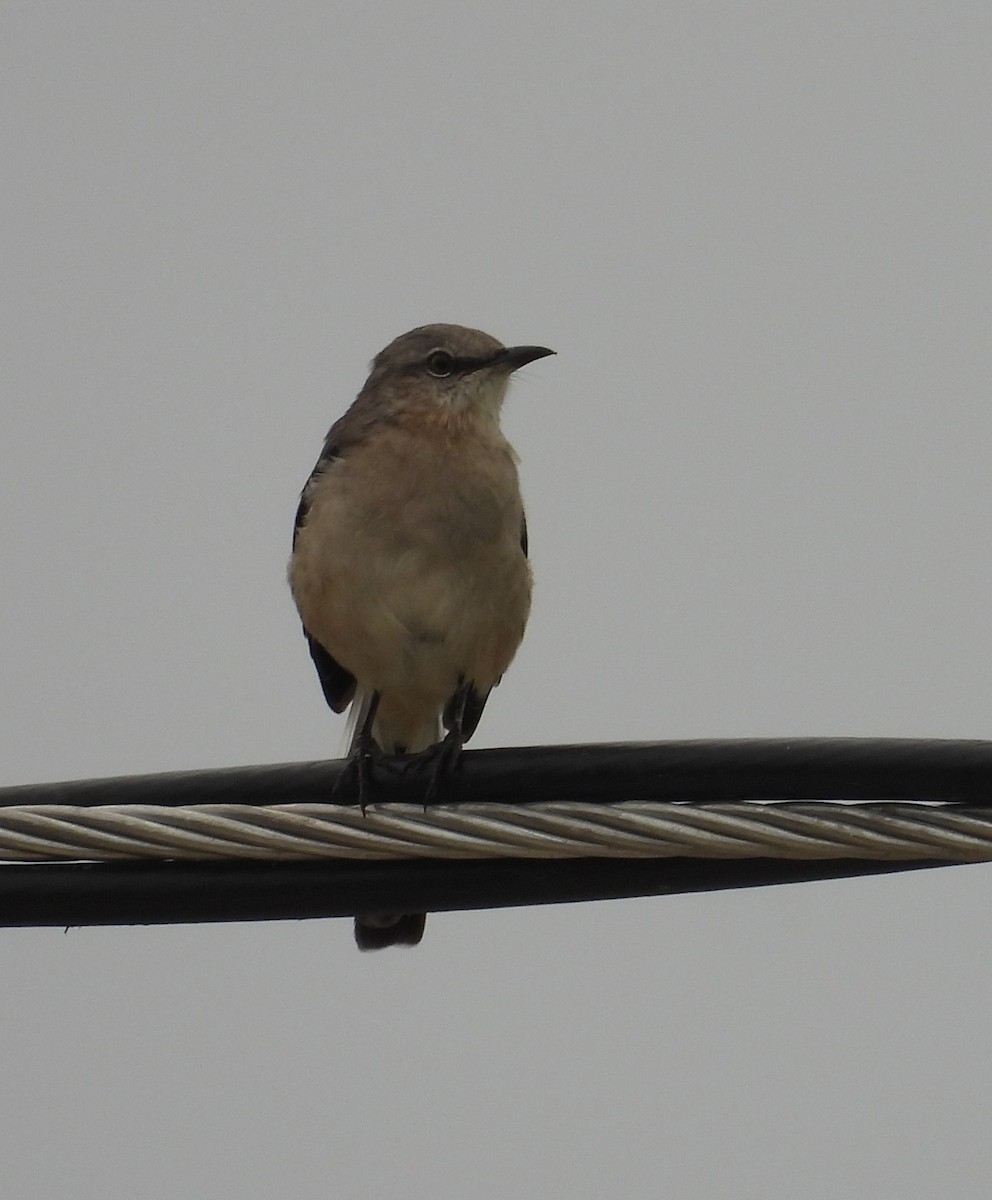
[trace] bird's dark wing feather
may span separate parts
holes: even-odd
[[[467,741],[474,733],[478,725],[488,699],[489,692],[482,694],[469,684],[463,713],[462,726],[463,739]]]
[[[325,699],[332,710],[339,713],[343,711],[353,699],[356,688],[356,678],[335,660],[320,643],[304,629],[312,658],[316,668]]]
[[[443,716],[443,724],[446,729],[451,729],[457,720],[459,710],[461,710],[461,732],[464,741],[468,741],[477,728],[489,696],[489,690],[482,694],[471,684],[463,683],[451,698],[445,708]],[[528,551],[528,537],[526,519],[525,515],[522,519],[520,538],[520,544],[526,558]]]
[[[479,693],[471,683],[462,683],[446,704],[442,719],[443,727],[449,731],[459,726],[463,741],[468,741],[476,729],[488,698],[489,692]]]
[[[388,410],[389,400],[363,391],[345,414],[332,425],[326,436],[321,453],[302,492],[296,516],[293,545],[306,519],[313,490],[322,473],[335,461],[343,457],[350,448],[358,444],[378,425],[391,422],[391,415]]]
[[[333,461],[340,457],[340,446],[331,440],[331,436],[335,431],[333,426],[319,457],[302,491],[295,518],[293,536],[293,549],[311,507],[312,496],[317,482],[324,471]]]
[[[325,699],[333,711],[342,712],[353,699],[356,688],[356,678],[338,663],[333,657],[304,627],[304,631]],[[314,484],[323,470],[338,456],[338,448],[332,444],[329,438],[302,492],[295,520],[293,539],[294,548],[309,511]]]
[[[307,489],[306,487],[301,495],[295,518],[293,534],[293,548],[295,549],[296,544],[299,533],[304,523],[310,507],[310,502]]]

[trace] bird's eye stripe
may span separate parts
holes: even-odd
[[[488,356],[455,356],[451,352],[438,348],[430,352],[422,362],[428,372],[436,377],[445,378],[455,374],[468,374],[495,364],[504,358],[505,354],[502,350]]]

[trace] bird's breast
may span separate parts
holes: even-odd
[[[453,673],[490,687],[507,667],[522,637],[530,605],[531,573],[520,544],[523,514],[513,453],[503,439],[468,441],[456,446],[405,436],[403,430],[388,430],[329,466],[315,489],[308,517],[298,539],[290,576],[305,625],[363,684],[387,688],[397,672],[423,676],[434,675],[448,688]]]

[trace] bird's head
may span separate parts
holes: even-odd
[[[376,356],[364,390],[381,389],[391,394],[393,400],[430,408],[443,414],[498,419],[510,375],[521,366],[555,352],[545,347],[528,345],[507,347],[494,338],[480,331],[450,324],[434,324],[419,327],[398,337]]]

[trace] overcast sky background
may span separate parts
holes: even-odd
[[[772,734],[989,737],[992,688],[990,241],[992,8],[978,4],[625,3],[210,3],[8,0],[0,9],[2,299],[0,784],[336,756],[342,728],[324,706],[283,576],[297,497],[328,427],[358,391],[373,353],[414,324],[448,320],[559,351],[515,378],[504,424],[521,457],[537,593],[525,645],[487,710],[474,746]],[[859,1196],[985,1200],[992,1185],[988,1148],[991,866],[712,895],[433,916],[418,950],[359,955],[347,920],[218,926],[0,931],[0,1150],[4,1194],[17,1200],[317,1197],[831,1200]]]

